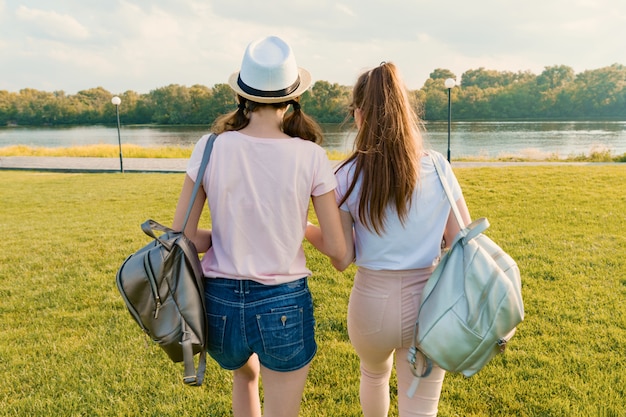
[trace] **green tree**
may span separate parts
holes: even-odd
[[[603,116],[617,117],[621,118],[626,117],[625,95],[626,81],[626,68],[622,65],[614,64],[610,66],[595,70],[584,71],[576,76],[569,93],[573,107],[572,113],[578,117],[596,117]]]
[[[131,124],[148,124],[152,122],[152,108],[149,95],[142,95],[132,90],[128,90],[118,96],[121,98],[120,110],[122,123]],[[109,113],[108,123],[115,123],[115,115],[114,106],[110,106],[111,110]]]
[[[189,123],[196,124],[207,124],[207,116],[211,108],[212,92],[210,88],[197,84],[189,88],[190,112],[190,116]]]
[[[448,90],[445,86],[445,80],[449,78],[456,79],[456,77],[451,71],[438,69],[431,73],[431,77],[424,84],[421,95],[423,107],[423,111],[420,110],[426,120],[440,120],[447,119],[448,99]],[[450,99],[456,103],[458,98],[459,88],[455,87],[450,90]]]
[[[236,109],[237,104],[236,95],[228,84],[221,83],[214,85],[211,91],[211,99],[207,108],[206,121],[212,124],[214,120],[221,115],[230,113]]]
[[[351,87],[342,86],[336,83],[332,84],[326,81],[316,81],[311,89],[306,91],[301,98],[301,103],[306,113],[314,118],[321,123],[340,123],[346,119],[351,98]]]
[[[86,124],[92,124],[103,123],[107,118],[107,114],[110,109],[112,93],[101,87],[100,87],[79,91],[74,98],[77,104],[77,107],[81,109],[79,119],[79,123]]]
[[[543,72],[538,76],[536,78],[537,84],[542,91],[558,89],[566,86],[575,79],[575,75],[574,71],[571,67],[563,65],[557,66],[545,67]]]
[[[568,113],[561,102],[564,91],[575,78],[574,70],[570,67],[563,65],[558,66],[545,67],[544,71],[536,78],[536,94],[538,102],[537,109],[546,117],[559,118]]]
[[[538,101],[536,90],[535,75],[528,73],[518,73],[517,79],[511,84],[501,89],[490,98],[491,106],[493,110],[492,117],[498,119],[519,119],[535,117],[538,111],[537,103]]]
[[[16,98],[14,93],[9,92],[5,90],[0,90],[0,125],[7,125],[16,123],[15,116],[15,102]]]
[[[51,102],[54,100],[54,94],[34,89],[27,88],[21,90],[15,98],[13,108],[15,117],[15,123],[22,125],[38,125],[51,124],[52,116],[46,112],[52,108]]]
[[[499,88],[490,88],[482,89],[476,86],[464,86],[459,91],[458,100],[454,102],[454,117],[457,119],[470,119],[474,118],[481,119],[489,119],[496,116],[496,111],[492,105],[492,100],[501,89]]]
[[[412,90],[408,92],[409,100],[415,112],[421,120],[425,117],[425,108],[424,106],[426,95],[422,90]]]
[[[444,80],[445,82],[445,79],[452,78],[456,80],[456,76],[454,73],[447,69],[438,68],[429,74],[429,79],[434,80]]]
[[[461,83],[464,87],[474,86],[483,89],[505,87],[515,82],[517,78],[517,74],[512,72],[506,71],[487,70],[482,67],[475,70],[469,70],[462,74]]]
[[[450,90],[454,120],[495,119],[524,119],[607,118],[626,119],[626,68],[619,63],[607,67],[575,74],[572,68],[562,65],[546,67],[538,76],[527,71],[521,72],[498,71],[481,68],[469,70],[462,74],[460,85]],[[227,84],[217,84],[211,88],[201,85],[189,87],[173,84],[142,95],[130,90],[122,94],[121,112],[125,123],[192,124],[211,124],[215,118],[236,109],[236,96]],[[68,96],[62,91],[47,92],[26,88],[16,93],[0,90],[0,124],[39,125],[114,123],[114,108],[110,102],[112,94],[100,86]],[[351,98],[351,87],[318,80],[302,97],[302,104],[305,111],[321,123],[342,123],[346,118]],[[444,84],[447,78],[458,79],[449,69],[436,68],[420,90],[409,91],[409,99],[419,115],[426,120],[445,120],[447,116],[448,92]]]
[[[191,112],[191,103],[189,91],[187,87],[176,84],[172,84],[165,87],[159,88],[150,92],[153,113],[152,120],[158,124],[182,124],[189,123]]]

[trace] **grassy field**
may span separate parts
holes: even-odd
[[[5,232],[0,258],[0,416],[230,416],[231,374],[209,362],[205,386],[194,388],[182,385],[182,364],[173,364],[159,348],[147,341],[127,311],[115,286],[115,273],[126,256],[149,241],[138,225],[149,217],[169,225],[183,179],[183,174],[77,174],[0,171],[0,226]],[[626,167],[619,165],[599,166],[553,166],[456,169],[473,217],[488,217],[492,227],[486,232],[518,261],[522,274],[526,316],[508,349],[472,378],[450,374],[445,377],[439,416],[626,416]],[[354,268],[339,274],[324,257],[306,245],[309,267],[315,272],[310,284],[315,298],[319,351],[312,366],[302,405],[302,417],[359,416],[358,387],[358,362],[347,337],[345,315]]]

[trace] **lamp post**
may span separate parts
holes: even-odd
[[[444,84],[448,91],[448,140],[447,157],[449,163],[451,159],[450,141],[451,133],[451,89],[456,85],[456,81],[451,78],[446,79]]]
[[[123,164],[122,152],[121,141],[120,128],[119,107],[120,103],[121,105],[121,100],[118,96],[114,96],[111,100],[111,102],[116,108],[117,124],[118,140],[119,150],[120,166],[120,170],[123,174],[124,173]]]

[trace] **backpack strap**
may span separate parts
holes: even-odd
[[[202,386],[206,368],[206,349],[202,349],[200,353],[198,367],[196,372],[194,364],[194,358],[193,347],[191,338],[186,321],[181,316],[182,320],[183,335],[182,338],[182,345],[184,369],[184,374],[183,381],[186,385],[195,386]]]
[[[191,334],[188,329],[186,321],[181,316],[183,329],[182,343],[184,370],[184,376],[183,380],[186,385],[194,386],[198,386],[202,385],[206,368],[206,350],[204,349],[200,353],[197,373],[195,369],[193,347],[191,338]],[[217,137],[216,133],[212,133],[207,141],[198,173],[187,210],[182,228],[184,232],[187,223],[200,186],[210,158],[214,143]]]
[[[207,167],[214,143],[217,136],[215,133],[212,133],[207,141],[207,143],[203,154],[203,158],[196,179],[192,193],[183,224],[182,229],[184,231],[187,223],[200,186],[202,182],[202,178]]]
[[[407,389],[407,397],[412,398],[416,391],[422,378],[429,376],[433,368],[433,364],[432,360],[422,353],[418,347],[418,330],[419,322],[416,321],[413,333],[413,342],[408,352],[407,357],[411,371],[414,376],[411,386]],[[464,225],[461,214],[455,202],[450,188],[445,177],[443,170],[433,153],[429,153],[430,158],[435,168],[436,173],[441,183],[455,217],[459,225],[460,229],[464,229]],[[417,368],[421,364],[421,369]]]
[[[442,169],[439,163],[435,157],[430,153],[430,157],[433,163],[439,179],[442,185],[446,195],[450,203],[452,210],[457,221],[461,230],[466,226],[465,225],[460,212],[453,197],[452,192],[446,179]]]

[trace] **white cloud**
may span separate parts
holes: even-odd
[[[351,17],[355,17],[356,15],[354,11],[350,8],[349,7],[342,4],[336,4],[334,7],[335,9],[346,16]]]
[[[48,11],[37,9],[29,8],[25,6],[19,6],[15,13],[17,18],[26,25],[31,27],[27,29],[33,36],[63,40],[81,40],[89,38],[89,30],[71,16],[64,14],[60,14],[54,11]]]

